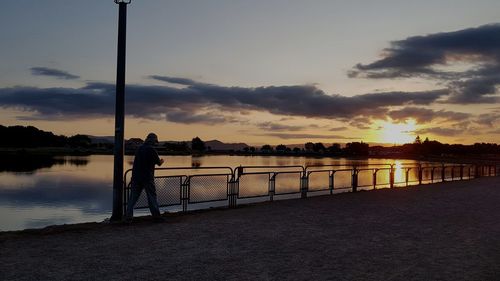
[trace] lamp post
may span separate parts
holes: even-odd
[[[116,92],[115,115],[115,126],[114,149],[114,162],[113,185],[113,209],[111,219],[111,221],[120,221],[123,217],[123,196],[124,192],[123,175],[124,141],[124,106],[125,84],[126,34],[126,27],[127,5],[131,3],[131,0],[114,0],[115,3],[119,5],[118,32],[117,61]]]

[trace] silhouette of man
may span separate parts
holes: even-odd
[[[135,156],[132,170],[131,187],[131,192],[127,207],[125,218],[126,221],[131,221],[133,216],[133,209],[143,189],[145,190],[147,197],[149,209],[155,221],[161,221],[164,219],[160,215],[157,199],[156,190],[154,182],[154,173],[155,165],[161,166],[164,162],[164,160],[159,158],[157,151],[152,147],[158,143],[158,138],[156,134],[150,133],[146,138],[145,142],[137,149]]]

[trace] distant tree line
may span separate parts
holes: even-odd
[[[249,147],[244,149],[244,151],[252,153],[257,152],[269,154],[296,154],[329,155],[337,156],[341,155],[356,156],[363,156],[369,154],[369,146],[367,143],[359,142],[355,142],[347,143],[343,149],[340,144],[336,143],[326,147],[323,143],[319,142],[315,143],[311,142],[304,143],[304,148],[295,147],[291,148],[283,144],[277,145],[275,148],[268,144],[263,145],[258,152],[255,147]]]
[[[40,130],[32,126],[10,126],[8,127],[0,125],[0,147],[18,147],[25,148],[48,147],[91,147],[91,140],[88,136],[79,134],[69,137],[61,135],[56,135],[51,132]]]
[[[500,146],[495,143],[476,143],[471,145],[455,144],[445,144],[435,140],[429,140],[427,137],[423,142],[419,136],[416,136],[415,142],[392,147],[378,147],[373,149],[383,152],[390,153],[397,153],[409,155],[415,155],[426,156],[435,155],[439,156],[444,155],[460,155],[483,154],[500,154]]]
[[[252,146],[245,147],[240,151],[230,150],[231,153],[256,154],[291,155],[361,156],[429,156],[485,154],[500,154],[500,145],[493,143],[476,143],[472,145],[454,144],[444,144],[438,141],[426,138],[423,142],[418,135],[413,143],[387,147],[379,146],[371,146],[363,142],[354,142],[346,143],[343,147],[338,143],[327,146],[320,142],[308,142],[304,144],[303,148],[291,147],[281,144],[274,147],[269,144],[262,145],[260,148]],[[61,135],[56,135],[51,132],[40,130],[32,126],[0,126],[0,147],[26,148],[49,147],[94,148],[112,149],[113,144],[93,144],[88,136],[79,134],[69,137]],[[190,142],[167,142],[158,147],[161,152],[179,154],[202,153],[217,153],[200,138],[195,136]],[[143,139],[133,138],[124,143],[131,152],[143,143]]]

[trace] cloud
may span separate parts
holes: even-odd
[[[456,136],[464,133],[464,129],[444,128],[439,127],[436,127],[432,128],[428,128],[415,131],[415,134],[420,134],[418,135],[427,134],[433,134],[435,135],[448,137],[452,136]]]
[[[442,119],[448,121],[461,121],[469,118],[470,114],[458,112],[448,111],[442,110],[436,111],[431,109],[415,107],[407,107],[400,109],[396,110],[392,110],[388,112],[388,116],[395,121],[403,122],[410,118],[415,120],[418,124],[426,123],[430,122],[436,119]]]
[[[213,113],[197,113],[193,114],[192,112],[185,111],[176,109],[166,113],[166,120],[173,122],[188,124],[198,123],[201,124],[209,124],[226,123],[230,121],[224,116]]]
[[[493,111],[495,112],[481,114],[477,117],[476,121],[478,124],[485,125],[491,127],[497,122],[500,121],[500,113]]]
[[[258,87],[254,88],[230,87],[192,82],[184,88],[131,84],[126,86],[126,113],[130,116],[156,120],[161,116],[166,116],[167,120],[184,123],[225,121],[221,116],[217,117],[213,114],[205,115],[208,119],[204,120],[202,115],[208,112],[240,112],[250,110],[297,117],[336,119],[346,120],[366,116],[382,118],[391,106],[416,105],[428,105],[447,95],[447,90],[440,90],[416,92],[390,92],[363,94],[351,97],[336,95],[328,95],[313,85]],[[115,84],[91,82],[80,88],[47,88],[25,87],[0,88],[0,106],[6,108],[16,108],[34,113],[33,118],[51,120],[55,119],[109,117],[113,115],[115,98]],[[187,113],[199,117],[187,118]],[[179,82],[183,79],[175,80],[168,79]],[[188,80],[182,83],[188,84]]]
[[[307,126],[289,125],[284,124],[280,123],[266,122],[261,123],[257,124],[257,127],[264,130],[271,131],[298,131],[309,128]]]
[[[356,140],[361,138],[352,137],[348,137],[339,135],[332,135],[316,134],[296,133],[298,134],[290,133],[269,133],[267,134],[261,134],[258,136],[266,136],[275,137],[283,139],[337,139],[352,140]]]
[[[345,126],[342,126],[338,127],[330,128],[329,131],[344,131],[348,129],[349,128]]]
[[[165,76],[153,75],[149,75],[151,76],[147,76],[151,79],[169,83],[174,84],[176,84],[188,86],[200,84],[204,84],[203,83],[199,83],[191,79],[185,78],[175,77]]]
[[[59,79],[72,80],[79,79],[80,77],[81,76],[74,75],[62,70],[55,69],[44,67],[33,67],[31,68],[30,68],[32,75],[39,76],[47,76],[54,77]]]
[[[500,100],[497,95],[496,86],[500,84],[500,55],[498,51],[500,47],[500,24],[492,24],[456,31],[431,34],[423,36],[410,37],[403,40],[390,42],[390,47],[384,49],[383,58],[368,64],[358,64],[348,73],[348,77],[360,77],[372,79],[421,77],[443,81],[448,85],[451,94],[447,102],[460,104],[497,102]],[[452,67],[456,63],[470,65],[469,69],[461,71],[457,70],[443,70],[438,67]]]

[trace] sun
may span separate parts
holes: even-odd
[[[403,122],[397,123],[387,122],[385,121],[380,124],[380,138],[381,142],[387,143],[398,144],[410,143],[414,141],[415,137],[414,131],[416,127],[416,123],[414,119],[410,119]]]

